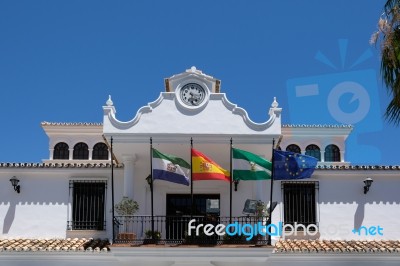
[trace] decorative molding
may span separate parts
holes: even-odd
[[[262,131],[268,129],[274,122],[277,117],[279,117],[282,109],[281,108],[271,107],[269,113],[270,117],[266,122],[262,123],[258,123],[254,122],[250,119],[246,110],[232,103],[226,98],[226,94],[224,93],[220,93],[216,94],[212,94],[210,95],[210,99],[217,100],[221,100],[225,107],[233,113],[242,116],[243,120],[248,127],[256,131]]]
[[[400,170],[400,165],[352,165],[318,165],[315,170]]]
[[[192,138],[194,142],[198,144],[202,143],[215,144],[229,144],[230,140],[226,135],[216,134],[206,134],[208,135],[200,134],[158,134],[134,134],[134,138],[132,134],[118,133],[120,134],[112,133],[108,133],[104,135],[108,138],[112,135],[114,138],[114,143],[144,143],[148,142],[150,137],[154,138],[153,139],[153,143],[182,143],[186,137],[188,145],[190,145],[190,138]],[[271,145],[273,138],[277,139],[280,135],[272,134],[267,136],[262,134],[258,135],[253,135],[250,137],[247,135],[238,134],[240,135],[231,135],[234,143],[237,144],[252,144],[267,145]]]
[[[41,126],[103,126],[103,123],[99,122],[53,122],[43,121],[42,123],[41,121]]]
[[[270,118],[266,122],[262,123],[257,123],[252,121],[249,117],[247,113],[243,108],[239,107],[235,104],[231,103],[226,97],[226,93],[211,93],[208,100],[220,100],[227,109],[232,112],[232,114],[240,115],[247,126],[251,129],[255,131],[262,131],[268,129],[275,121],[278,116],[279,118],[282,108],[271,107],[269,112]],[[111,111],[107,105],[103,107],[105,115],[107,115],[110,122],[114,127],[121,130],[130,128],[137,124],[143,114],[152,112],[152,110],[161,104],[164,99],[170,99],[172,100],[176,97],[176,93],[161,92],[158,98],[154,101],[149,103],[145,106],[141,107],[137,112],[135,117],[129,121],[123,122],[119,120],[115,117],[115,112]]]
[[[353,125],[339,124],[284,124],[283,123],[282,128],[353,128]]]
[[[103,107],[105,113],[108,117],[111,124],[115,127],[119,129],[126,129],[130,128],[139,122],[140,119],[143,114],[152,112],[153,109],[160,105],[163,100],[166,99],[172,99],[175,97],[175,93],[165,92],[161,92],[158,98],[154,101],[149,103],[145,106],[141,107],[137,112],[135,116],[132,120],[124,122],[119,120],[115,117],[115,110],[114,112],[109,110],[107,106]]]
[[[70,162],[62,163],[18,163],[0,162],[0,168],[111,168],[111,163],[71,163]],[[123,168],[123,164],[118,164],[113,166],[116,168]]]

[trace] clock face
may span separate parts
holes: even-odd
[[[180,91],[180,95],[182,102],[190,106],[197,106],[201,104],[205,98],[206,92],[204,88],[198,84],[194,83],[188,83],[182,87]]]

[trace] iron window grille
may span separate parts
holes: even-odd
[[[332,144],[327,146],[326,145],[325,152],[325,162],[340,162],[341,158],[340,157],[340,150],[338,146]]]
[[[319,161],[321,161],[321,153],[320,149],[317,145],[313,144],[306,146],[306,150],[305,155],[311,156],[316,158]]]
[[[58,143],[54,146],[53,156],[53,159],[57,159],[68,160],[69,158],[69,147],[66,143],[62,142]]]
[[[287,146],[286,151],[288,151],[296,153],[301,154],[301,150],[299,146],[295,144],[291,144]]]
[[[108,148],[106,144],[102,143],[98,143],[94,145],[93,150],[92,159],[95,160],[108,160],[108,156],[109,156],[108,152]]]
[[[74,147],[73,154],[73,159],[76,159],[87,160],[89,157],[88,145],[86,143],[80,142],[81,143],[77,143]]]
[[[313,224],[318,225],[317,216],[317,207],[316,200],[317,192],[319,188],[319,181],[285,181],[281,183],[283,199],[284,217],[284,224],[289,224],[294,225],[294,223],[301,224],[307,227],[308,225]]]
[[[68,221],[68,230],[106,230],[106,199],[107,181],[97,180],[90,181],[88,180],[70,180],[69,185],[70,195],[72,195],[72,206],[71,221]]]

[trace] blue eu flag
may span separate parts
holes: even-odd
[[[310,178],[314,171],[318,161],[314,157],[296,153],[287,151],[274,150],[273,166],[274,168],[274,175],[273,179],[276,180],[299,179]]]

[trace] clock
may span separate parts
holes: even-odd
[[[195,106],[199,106],[204,100],[206,95],[206,92],[204,88],[200,85],[196,83],[189,83],[185,85],[180,89],[180,95],[181,101],[187,105],[195,107]]]

